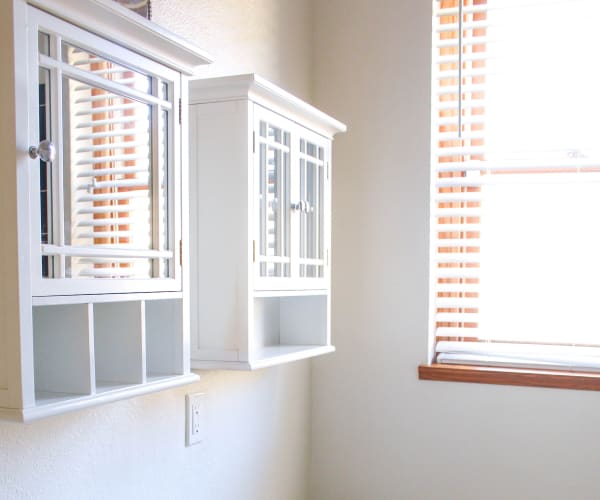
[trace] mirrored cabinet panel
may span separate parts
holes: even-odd
[[[27,421],[193,382],[198,378],[190,371],[188,322],[189,296],[183,277],[187,252],[188,221],[181,208],[187,205],[187,152],[181,139],[188,125],[179,112],[187,93],[187,78],[211,58],[193,46],[112,2],[89,0],[14,0],[0,21],[0,30],[12,44],[0,53],[4,79],[0,100],[1,109],[15,109],[5,117],[12,133],[0,136],[0,148],[3,152],[0,221],[5,237],[0,242],[2,287],[0,342],[0,418]]]
[[[178,174],[174,167],[175,151],[179,151],[179,124],[175,117],[181,86],[180,73],[121,48],[116,53],[111,43],[39,12],[37,36],[31,35],[31,45],[37,45],[37,53],[32,50],[31,65],[37,67],[39,136],[38,141],[51,149],[51,157],[32,150],[31,156],[40,159],[40,217],[31,224],[39,224],[39,256],[31,256],[42,264],[34,283],[34,295],[81,293],[81,289],[114,292],[139,290],[172,291],[181,289],[180,265],[176,257],[181,233],[179,221],[180,189],[176,184]]]
[[[255,369],[327,353],[333,351],[330,335],[331,148],[334,135],[345,130],[344,125],[257,75],[236,76],[190,81],[191,208],[191,336],[192,366],[198,368]]]

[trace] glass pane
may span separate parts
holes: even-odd
[[[62,45],[62,57],[64,62],[81,70],[88,71],[102,78],[122,84],[148,94],[152,93],[151,77],[141,73],[122,65],[117,64],[91,52],[63,42]]]
[[[50,55],[50,36],[47,34],[42,32],[38,32],[38,49],[39,53],[48,56]]]
[[[598,328],[589,326],[597,324],[597,291],[600,280],[600,235],[596,229],[600,203],[600,183],[583,180],[571,181],[545,178],[532,181],[491,184],[483,186],[481,245],[480,249],[479,322],[478,336],[501,341],[516,341],[565,344],[598,344]]]
[[[42,244],[52,243],[52,198],[51,194],[52,178],[52,170],[49,164],[40,159],[39,162],[40,186],[40,240]],[[46,69],[40,69],[38,89],[39,93],[38,101],[39,109],[39,142],[47,139],[51,139],[50,128],[50,71]],[[42,276],[45,277],[52,275],[51,263],[52,259],[48,256],[42,256]]]
[[[160,117],[159,154],[161,168],[158,168],[157,177],[157,185],[159,192],[157,212],[156,216],[157,222],[156,226],[160,228],[158,236],[158,250],[169,250],[169,233],[170,229],[169,222],[169,192],[168,188],[169,182],[168,176],[169,154],[170,154],[168,146],[169,142],[169,111],[163,110]],[[155,275],[162,278],[166,278],[171,274],[168,266],[171,261],[164,259],[158,259],[154,262],[159,266]]]
[[[482,47],[484,58],[485,76],[479,77],[485,89],[479,104],[485,107],[485,147],[498,159],[534,160],[564,158],[568,155],[598,156],[597,121],[600,112],[600,102],[597,98],[600,76],[595,63],[600,36],[596,25],[600,14],[600,3],[596,0],[559,2],[550,0],[527,2],[494,0],[488,2]],[[531,28],[539,20],[540,12],[544,12],[544,20],[536,30],[535,41],[531,36]]]
[[[261,122],[259,129],[259,170],[260,230],[259,253],[263,261],[260,265],[260,275],[266,277],[290,277],[289,252],[289,218],[290,214],[289,203],[289,133],[284,131],[265,122]]]
[[[161,82],[161,93],[160,98],[164,100],[168,100],[169,98],[169,86],[167,82]]]
[[[160,189],[159,200],[165,197],[164,157],[159,157],[158,176],[163,182],[155,183],[152,168],[152,108],[147,104],[65,77],[63,81],[63,118],[65,125],[63,182],[64,188],[64,236],[66,245],[101,248],[146,250],[153,248],[153,189]],[[149,259],[72,258],[70,273],[71,277],[151,277],[155,274]]]
[[[300,199],[304,206],[300,209],[300,277],[324,277],[324,187],[325,177],[323,155],[323,148],[315,144],[304,140],[300,140],[300,150],[301,154],[299,171]]]
[[[168,260],[166,259],[136,258],[124,258],[80,257],[65,257],[65,278],[109,278],[113,279],[118,278],[122,279],[129,278],[147,278],[148,274],[147,270],[155,266],[164,266],[165,262],[159,262]]]

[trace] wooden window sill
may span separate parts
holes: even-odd
[[[550,370],[525,369],[517,368],[491,367],[464,365],[435,364],[420,365],[418,371],[420,380],[428,380],[477,383],[521,386],[600,391],[600,373]]]

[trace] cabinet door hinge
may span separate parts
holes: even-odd
[[[179,123],[181,126],[182,122],[182,100],[183,99],[179,98],[178,107],[179,119]]]
[[[329,249],[327,249],[326,254],[326,266],[329,266]]]
[[[252,260],[254,264],[256,261],[256,240],[253,240],[252,253]]]
[[[255,147],[256,139],[255,141],[256,135],[254,131],[253,130],[252,141],[252,149],[253,155],[255,152]]]
[[[180,240],[179,245],[179,252],[180,266],[182,266],[183,255],[182,240]]]

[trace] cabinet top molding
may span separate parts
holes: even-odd
[[[200,66],[212,63],[214,59],[209,54],[188,41],[164,28],[148,20],[111,0],[24,0],[29,4],[65,20],[127,48],[171,67],[187,75],[197,74]]]
[[[298,98],[257,74],[246,74],[203,79],[195,79],[190,81],[189,98],[189,104],[196,104],[247,99],[286,116],[331,139],[335,134],[347,131],[346,125]]]

